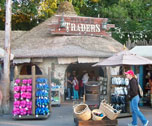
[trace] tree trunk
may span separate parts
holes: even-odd
[[[6,0],[6,10],[5,25],[5,41],[4,48],[5,52],[4,57],[4,74],[3,89],[3,99],[2,106],[3,112],[4,114],[8,114],[10,111],[10,100],[9,102],[10,98],[10,52],[11,54],[10,50],[11,36],[11,7],[12,1],[10,0]]]

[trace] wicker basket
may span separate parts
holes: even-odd
[[[74,113],[75,117],[79,120],[85,120],[83,121],[88,120],[91,118],[91,111],[88,106],[89,105],[85,104],[81,103],[82,104],[75,105],[73,109],[74,109]]]
[[[92,120],[101,120],[105,117],[105,113],[101,110],[97,109],[94,109],[92,112]],[[103,117],[98,116],[93,113],[97,113],[101,114],[102,112],[103,116]]]
[[[115,120],[118,116],[120,114],[121,110],[119,111],[118,111],[112,107],[112,106],[108,104],[104,101],[102,101],[100,105],[99,109],[103,111],[107,117],[111,120]]]

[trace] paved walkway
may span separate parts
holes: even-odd
[[[62,103],[61,107],[54,107],[53,106],[51,115],[48,119],[44,120],[23,120],[21,121],[22,120],[17,121],[12,119],[11,116],[12,115],[6,115],[0,116],[0,126],[74,126],[73,115],[72,102],[67,102],[63,104]],[[142,110],[146,116],[150,121],[149,126],[152,126],[152,108],[142,108]],[[127,126],[128,122],[131,122],[131,118],[125,118],[121,119],[118,119],[119,125],[120,126]],[[142,126],[140,122],[138,126]]]

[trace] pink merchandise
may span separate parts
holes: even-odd
[[[20,79],[16,79],[15,82],[17,84],[21,83],[20,82]]]
[[[20,104],[20,101],[14,101],[14,106],[15,108],[19,108]]]
[[[28,84],[32,84],[32,79],[28,79]]]
[[[28,109],[32,109],[32,101],[28,101],[30,102],[27,102],[27,107]]]
[[[31,115],[32,113],[32,109],[28,109],[27,112],[27,114]]]
[[[22,80],[23,85],[24,84],[27,84],[29,82],[27,81],[29,80],[26,79]]]
[[[28,92],[26,94],[26,98],[29,99],[33,98],[32,97],[32,93]]]
[[[27,86],[21,86],[21,91],[24,92],[27,90]]]
[[[26,106],[26,102],[27,104],[26,100],[24,100],[20,102],[20,106],[23,108],[27,107]]]
[[[13,111],[14,116],[15,115],[19,115],[20,113],[20,109],[19,108],[15,108],[14,106]]]
[[[18,92],[18,90],[19,92],[21,87],[20,86],[15,86],[14,89],[14,91]]]
[[[20,97],[20,93],[15,93],[14,96],[15,99],[19,99]]]
[[[32,92],[32,86],[27,86],[27,90],[28,92]]]
[[[24,98],[22,99],[26,98],[26,92],[22,92],[24,93],[21,93],[21,98]]]
[[[20,111],[21,116],[22,115],[26,115],[27,113],[25,108],[21,108]]]

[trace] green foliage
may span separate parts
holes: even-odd
[[[124,44],[130,37],[131,41],[135,41],[143,39],[149,40],[152,39],[152,32],[151,34],[152,28],[151,26],[152,22],[152,1],[150,0],[100,0],[99,2],[95,3],[89,0],[86,0],[84,5],[80,8],[80,14],[83,15],[87,16],[96,17],[99,15],[101,16],[99,17],[107,18],[109,19],[109,23],[112,23],[116,25],[116,28],[111,30],[112,32],[112,36],[117,40]]]
[[[59,79],[52,77],[51,80],[51,82],[55,83],[57,85],[61,85],[60,79]]]
[[[110,19],[108,23],[112,23],[116,25],[116,28],[111,30],[112,34],[113,37],[117,40],[124,44],[128,39],[128,36],[132,41],[136,41],[139,39],[145,39],[147,40],[152,39],[152,26],[152,1],[150,0],[68,0],[70,3],[71,1],[74,6],[74,8],[78,15],[85,16],[94,17],[98,17],[100,14],[100,17],[106,18]],[[52,16],[56,11],[59,4],[66,0],[13,0],[12,11],[13,12],[12,19],[12,29],[15,30],[28,30],[39,24],[39,23]],[[0,0],[0,29],[4,29],[5,15],[5,1],[7,0]]]

